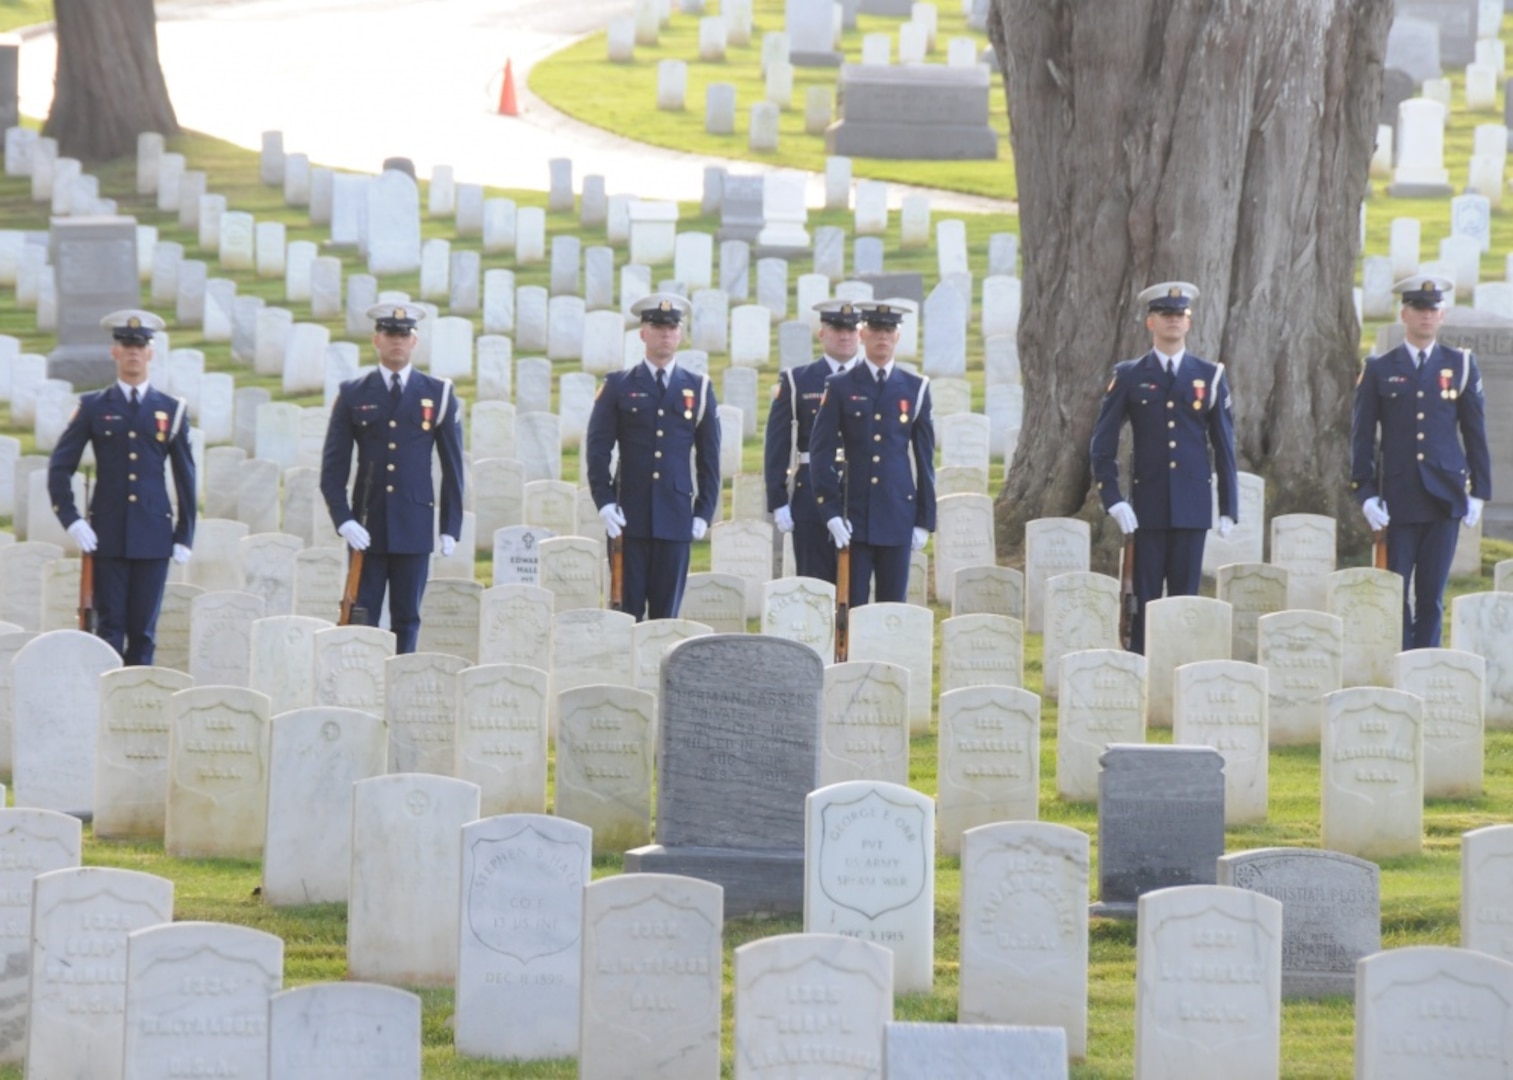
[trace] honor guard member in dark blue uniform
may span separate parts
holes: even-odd
[[[1227,538],[1239,517],[1231,399],[1224,366],[1200,358],[1184,350],[1198,288],[1186,282],[1165,282],[1142,291],[1137,302],[1147,307],[1146,325],[1154,347],[1142,357],[1117,364],[1105,392],[1091,442],[1091,468],[1103,505],[1125,534],[1135,533],[1133,587],[1141,608],[1132,622],[1131,651],[1144,653],[1144,607],[1148,601],[1168,596],[1196,595],[1200,585],[1203,548],[1213,515],[1213,484],[1217,476],[1220,537]],[[1127,420],[1133,433],[1132,481],[1128,502],[1119,487],[1117,454],[1121,427]]]
[[[718,509],[720,490],[720,434],[715,395],[708,377],[687,371],[675,363],[683,319],[691,312],[687,301],[673,293],[654,293],[632,304],[631,313],[640,317],[645,359],[628,369],[607,375],[596,397],[585,437],[587,472],[592,495],[610,540],[623,535],[622,609],[638,619],[676,618],[679,612],[689,564],[691,541],[703,540]],[[612,477],[611,453],[618,446],[618,461]]]
[[[1458,522],[1474,528],[1491,493],[1491,462],[1485,427],[1485,402],[1481,375],[1472,353],[1436,343],[1452,281],[1422,274],[1399,282],[1393,290],[1401,294],[1405,342],[1385,354],[1366,359],[1356,388],[1352,417],[1352,488],[1373,531],[1386,530],[1387,566],[1404,577],[1403,649],[1437,647],[1441,642],[1444,592],[1456,546]]]
[[[375,322],[373,341],[381,366],[375,371],[342,384],[332,410],[322,456],[320,488],[338,532],[353,550],[365,552],[357,599],[372,625],[377,625],[386,588],[397,653],[415,651],[431,552],[437,547],[437,497],[433,486],[432,453],[441,461],[440,550],[445,557],[454,552],[463,517],[463,451],[459,407],[450,380],[436,378],[414,369],[410,360],[416,344],[415,323],[425,315],[423,309],[403,304],[377,304],[366,311]],[[357,473],[350,499],[347,488],[354,445],[357,449]]]
[[[893,360],[904,310],[896,305],[866,302],[856,304],[862,314],[861,342],[866,360],[828,379],[810,437],[811,469],[819,508],[836,548],[851,548],[850,605],[865,605],[874,577],[876,602],[902,602],[906,600],[911,551],[923,549],[936,525],[936,499],[933,461],[935,442],[928,379],[897,368]]]
[[[856,361],[861,311],[849,301],[825,300],[813,306],[819,314],[822,355],[817,361],[781,372],[774,391],[765,434],[765,473],[769,509],[779,530],[792,533],[796,574],[836,582],[836,549],[816,502],[810,471],[809,437],[827,379],[848,369]]]
[[[143,310],[123,310],[107,316],[100,322],[113,336],[112,356],[118,372],[118,381],[105,389],[84,394],[49,460],[48,485],[54,513],[83,553],[93,554],[97,633],[122,655],[125,665],[152,665],[155,648],[155,629],[170,560],[182,564],[189,560],[196,515],[195,469],[190,448],[186,402],[151,387],[147,381],[154,333],[165,326],[160,318]],[[70,482],[87,444],[93,447],[98,477],[85,520],[76,509]],[[165,482],[165,460],[172,468],[177,514]]]

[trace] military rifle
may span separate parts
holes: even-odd
[[[610,609],[618,612],[623,610],[623,593],[624,557],[623,547],[624,535],[622,526],[619,534],[608,540],[608,552],[610,572]],[[616,484],[616,506],[619,507],[620,487],[617,469]]]
[[[1134,588],[1135,536],[1132,532],[1125,538],[1120,573],[1120,608],[1119,637],[1121,645],[1126,650],[1130,649],[1136,620],[1140,613],[1140,604]]]
[[[357,603],[359,585],[362,574],[365,553],[348,545],[349,565],[340,606],[338,626],[368,625],[367,610]],[[365,530],[372,495],[373,463],[369,462],[366,472],[366,478],[362,486],[362,511],[357,521]]]

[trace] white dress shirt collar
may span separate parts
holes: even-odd
[[[118,379],[117,385],[121,394],[126,401],[130,402],[132,390],[136,390],[139,402],[145,399],[149,389],[149,384],[146,380],[135,386],[126,383]]]
[[[1185,349],[1178,350],[1177,353],[1169,357],[1164,354],[1158,349],[1152,349],[1164,370],[1170,370],[1173,374],[1177,370],[1185,354]]]
[[[669,384],[676,367],[676,358],[672,358],[661,370],[666,371],[666,379]],[[656,382],[658,368],[648,359],[643,359],[643,362],[652,381]]]
[[[406,388],[413,369],[413,364],[408,363],[397,372],[402,393]],[[386,391],[392,385],[393,377],[396,373],[387,368],[379,367]]]

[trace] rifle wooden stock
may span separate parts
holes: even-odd
[[[338,626],[354,625],[355,618],[360,626],[366,624],[365,612],[357,606],[358,587],[362,572],[365,554],[361,551],[349,549],[349,565],[340,606]]]
[[[1373,536],[1374,568],[1383,569],[1388,569],[1387,547],[1385,530],[1374,530]]]
[[[610,569],[610,610],[623,611],[623,578],[624,568],[623,535],[609,539],[608,545]]]
[[[845,663],[848,659],[849,645],[849,586],[851,573],[850,550],[849,546],[837,549],[837,559],[835,625],[835,652],[834,659],[836,663]]]
[[[97,630],[96,613],[93,601],[93,556],[89,553],[82,553],[81,558],[78,616],[78,629],[93,634]]]
[[[1134,590],[1133,575],[1135,556],[1135,536],[1131,534],[1125,538],[1120,574],[1120,611],[1119,634],[1121,646],[1127,650],[1131,647],[1132,638],[1135,621],[1139,614],[1139,602]]]

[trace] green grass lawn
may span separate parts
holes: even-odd
[[[587,123],[652,144],[693,153],[741,159],[824,172],[825,137],[804,133],[805,92],[811,87],[835,88],[838,68],[796,67],[792,97],[782,109],[777,152],[757,155],[748,150],[751,105],[765,98],[765,82],[761,67],[764,34],[783,30],[784,0],[755,0],[753,34],[749,45],[728,47],[724,62],[705,62],[698,59],[698,17],[676,14],[653,46],[637,46],[631,63],[613,63],[607,59],[607,35],[599,32],[535,65],[529,79],[530,89],[561,111]],[[1002,83],[995,76],[989,98],[989,121],[1001,137],[998,161],[906,161],[854,158],[854,175],[1005,199],[1017,198]],[[731,135],[707,135],[704,124],[705,90],[710,83],[731,83],[736,89],[735,127]],[[684,110],[656,110],[657,64],[664,59],[684,60],[688,68]],[[949,39],[969,36],[986,47],[986,36],[969,30],[958,4],[940,3],[934,62],[944,63]],[[897,34],[900,18],[859,14],[855,30],[845,32],[841,49],[849,63],[860,63],[863,36],[870,33]]]

